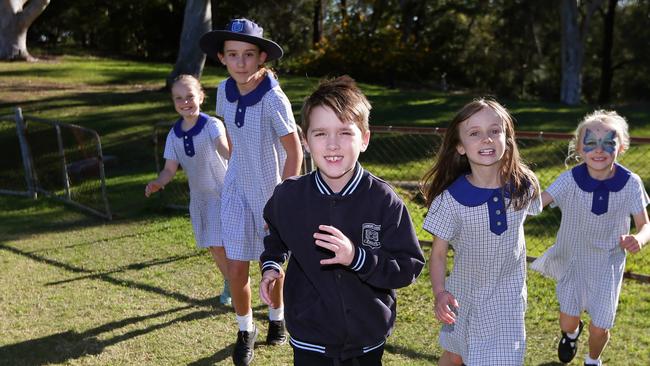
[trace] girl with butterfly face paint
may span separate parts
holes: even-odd
[[[585,126],[581,143],[578,152],[581,158],[585,162],[588,171],[591,177],[600,180],[604,180],[609,178],[614,174],[615,168],[614,163],[619,153],[623,153],[623,145],[619,143],[621,138],[617,136],[617,131],[605,123],[598,121]]]
[[[628,125],[624,118],[612,111],[600,110],[586,116],[576,129],[574,138],[569,147],[569,159],[583,162],[565,172],[542,193],[543,206],[552,203],[562,210],[562,219],[555,244],[532,264],[531,268],[558,281],[556,290],[560,309],[559,319],[562,336],[558,345],[558,357],[561,362],[569,363],[577,352],[578,338],[583,330],[583,322],[579,319],[583,310],[590,314],[588,353],[585,357],[585,365],[601,365],[600,357],[609,339],[609,329],[613,328],[620,292],[627,252],[638,253],[650,238],[650,228],[646,206],[650,203],[650,199],[639,176],[616,162],[619,155],[624,153],[629,145]],[[635,220],[636,234],[630,235],[629,231],[631,218]]]

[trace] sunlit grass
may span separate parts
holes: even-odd
[[[25,114],[82,125],[99,131],[105,154],[117,157],[117,164],[107,170],[107,190],[115,220],[105,223],[52,200],[0,196],[0,364],[30,364],[115,365],[119,364],[186,365],[230,364],[230,351],[237,332],[232,310],[217,305],[215,298],[223,283],[207,253],[195,248],[187,212],[164,209],[164,205],[178,198],[176,193],[187,182],[182,174],[162,194],[144,199],[144,184],[156,176],[152,142],[153,124],[177,118],[167,92],[162,89],[172,65],[78,56],[65,56],[38,64],[0,63],[0,115],[13,114],[12,107],[21,105]],[[398,319],[384,359],[386,365],[435,365],[441,351],[437,344],[439,324],[434,320],[431,288],[426,270],[411,287],[399,290]],[[373,104],[372,125],[445,126],[455,112],[475,95],[442,93],[438,91],[389,89],[376,85],[360,84]],[[606,365],[650,365],[650,292],[647,284],[625,280],[614,334],[604,356]],[[417,136],[419,144],[395,134],[373,134],[369,149],[361,157],[362,165],[375,174],[390,181],[417,182],[430,164],[437,141],[433,135]],[[555,283],[529,271],[528,345],[525,365],[553,365],[558,335]],[[572,131],[579,119],[593,107],[567,107],[560,104],[503,100],[516,117],[519,130]],[[544,188],[566,168],[561,164],[563,147],[555,148],[561,155],[548,155],[550,144],[531,141],[519,144],[523,155],[535,170]],[[254,295],[255,322],[263,329],[256,350],[256,365],[292,364],[290,347],[271,348],[263,345],[266,309]],[[548,232],[548,220],[557,219],[559,212],[547,209],[540,217],[530,217],[526,225],[529,255],[538,255],[555,240]],[[298,115],[303,98],[317,85],[318,79],[280,74],[280,81]],[[644,103],[617,107],[630,121],[633,135],[650,137],[650,107]],[[430,241],[432,237],[421,229],[426,210],[416,190],[398,186],[395,190],[404,198],[421,240]],[[208,96],[203,109],[213,114],[215,87],[225,76],[224,68],[206,67],[202,80]],[[633,170],[644,170],[647,147],[635,147],[620,160]],[[640,255],[628,257],[628,269],[646,271],[650,255],[647,249]],[[251,265],[254,294],[259,276],[257,265]],[[0,131],[9,132],[10,124],[2,123]],[[3,149],[5,160],[16,154]],[[586,349],[586,337],[582,337],[580,348]]]

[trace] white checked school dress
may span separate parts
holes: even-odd
[[[539,196],[531,201],[526,208],[516,211],[508,207],[509,197],[504,198],[502,189],[486,189],[473,186],[465,176],[461,176],[442,193],[433,200],[423,225],[424,229],[439,238],[448,241],[454,252],[454,267],[446,281],[445,289],[455,296],[459,304],[456,321],[453,325],[443,325],[438,338],[443,349],[460,355],[467,366],[485,365],[518,366],[523,365],[526,343],[524,318],[526,307],[527,292],[526,285],[526,251],[523,224],[526,216],[538,214],[541,210],[541,200]]]
[[[619,245],[619,235],[628,234],[632,215],[642,212],[650,201],[639,176],[616,163],[614,176],[604,181],[595,180],[589,176],[586,164],[581,164],[563,173],[546,190],[553,198],[553,204],[558,206],[563,213],[555,244],[531,264],[531,268],[557,280],[556,292],[561,312],[573,316],[579,316],[583,310],[589,313],[595,326],[606,329],[613,328],[625,265],[626,253]]]
[[[197,247],[223,246],[220,221],[221,193],[227,166],[227,161],[218,154],[216,150],[215,140],[226,133],[223,124],[216,118],[201,113],[194,127],[187,131],[181,129],[182,119],[178,120],[167,135],[164,153],[164,159],[177,161],[186,172],[190,189],[190,201],[189,210]]]
[[[216,115],[223,116],[232,144],[232,152],[224,184],[221,215],[226,255],[229,259],[245,261],[257,260],[264,249],[263,240],[267,233],[263,216],[263,208],[272,194],[275,187],[281,180],[281,175],[286,158],[286,153],[280,141],[281,137],[296,131],[296,126],[290,103],[275,79],[267,75],[257,88],[245,95],[241,96],[234,80],[229,78],[219,84],[217,92]]]

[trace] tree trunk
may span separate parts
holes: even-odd
[[[342,23],[346,26],[347,26],[348,20],[347,3],[347,0],[340,0],[340,3],[339,8],[341,12]]]
[[[49,3],[49,0],[0,0],[0,60],[21,60],[34,61],[35,59],[29,53],[27,49],[26,38],[28,29],[34,21],[43,11]]]
[[[618,0],[609,0],[607,11],[604,15],[603,42],[601,65],[601,82],[598,100],[599,105],[605,105],[610,102],[611,94],[611,85],[612,83],[614,70],[612,66],[613,35],[614,31],[615,15]]]
[[[587,10],[580,25],[579,5],[577,0],[561,0],[561,21],[562,25],[561,52],[562,75],[560,99],[564,103],[570,105],[576,105],[580,103],[582,83],[582,69],[584,58],[584,43],[589,28],[591,16],[601,4],[603,0],[586,1],[587,5]]]
[[[205,62],[206,56],[199,46],[199,39],[205,33],[211,30],[212,26],[211,0],[188,0],[185,7],[182,31],[181,33],[178,56],[174,68],[168,77],[166,83],[166,87],[169,88],[174,79],[179,75],[184,74],[189,74],[200,78],[203,68]],[[211,55],[213,58],[217,55]]]
[[[408,41],[413,27],[413,20],[415,5],[415,3],[409,0],[400,0],[399,2],[401,13],[401,41],[404,45]]]
[[[316,0],[314,5],[313,22],[313,32],[312,45],[315,46],[322,40],[323,28],[324,9],[324,5],[322,0]]]
[[[374,33],[381,22],[381,18],[382,18],[388,5],[386,0],[376,0],[372,6],[368,29],[367,33],[370,34]]]

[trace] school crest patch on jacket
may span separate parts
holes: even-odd
[[[381,246],[379,235],[381,229],[381,225],[370,223],[362,223],[362,244],[371,248],[375,249]]]

